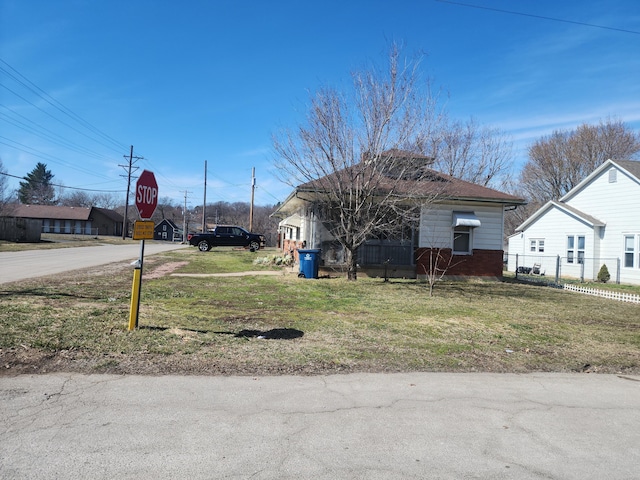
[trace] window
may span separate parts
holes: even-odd
[[[578,236],[577,239],[577,260],[578,264],[582,264],[584,263],[585,251],[585,237],[583,236]]]
[[[453,253],[462,254],[467,254],[471,253],[471,227],[465,226],[459,226],[454,228]]]
[[[535,252],[542,253],[544,252],[544,248],[545,240],[543,239],[531,239],[530,242],[530,252]]]
[[[583,264],[585,257],[585,236],[567,236],[567,263],[574,263]]]
[[[628,235],[624,237],[624,267],[630,268],[634,267],[634,252],[635,254],[634,243],[635,237],[632,235]]]

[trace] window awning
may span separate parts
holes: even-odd
[[[453,227],[463,226],[470,227],[480,227],[481,223],[479,219],[474,212],[453,212]]]

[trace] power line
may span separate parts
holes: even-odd
[[[105,193],[123,193],[125,190],[107,190],[91,189],[76,187],[70,187],[65,185],[49,183],[48,185],[61,188],[74,190],[94,192]],[[21,180],[26,180],[26,177],[21,177],[3,172],[0,172],[0,176],[1,175]],[[44,183],[42,182],[36,182],[39,183]]]
[[[640,35],[640,31],[631,30],[588,23],[569,20],[539,15],[513,11],[478,5],[464,3],[447,0],[434,0],[438,2],[473,8],[510,14],[553,21],[578,25],[591,27],[610,30],[633,34]]]
[[[8,67],[15,75],[0,66],[0,71],[2,71],[8,76],[27,89],[42,99],[56,109],[81,125],[88,130],[109,142],[116,147],[109,147],[94,138],[92,140],[116,151],[121,151],[126,146],[100,130],[92,124],[77,114],[43,90],[25,76],[19,72],[5,61],[0,58],[0,62]],[[67,124],[59,119],[56,120],[68,126]]]
[[[109,177],[102,175],[98,175],[95,171],[81,168],[71,165],[64,160],[33,148],[0,135],[0,139],[5,140],[12,143],[7,143],[4,141],[0,140],[0,143],[7,146],[45,160],[62,165],[68,168],[102,178],[109,180]]]

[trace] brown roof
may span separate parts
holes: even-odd
[[[46,219],[75,220],[88,220],[89,218],[91,209],[84,207],[69,207],[45,205],[27,205],[21,204],[16,206],[13,212],[14,216],[23,218]]]
[[[19,204],[14,206],[12,212],[12,216],[21,218],[44,219],[67,220],[76,220],[85,221],[90,220],[92,211],[97,211],[117,222],[123,220],[122,216],[113,210],[93,207],[72,207],[44,205],[29,205]]]
[[[624,160],[612,160],[617,164],[632,174],[640,180],[640,161]]]
[[[396,181],[390,179],[389,185],[393,184],[397,195],[408,194],[415,192],[417,182],[419,182],[420,192],[424,193],[425,197],[436,194],[450,200],[479,200],[495,202],[513,205],[526,204],[525,200],[519,197],[469,182],[426,168],[423,172],[423,178],[417,181],[409,180]],[[332,177],[343,177],[342,182],[347,178],[346,170],[330,174],[320,179],[311,181],[299,186],[296,191],[320,192],[330,184]],[[384,191],[384,186],[381,181],[380,189]]]

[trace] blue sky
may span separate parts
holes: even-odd
[[[303,118],[308,93],[323,85],[345,85],[350,71],[370,61],[383,62],[391,40],[403,42],[406,52],[425,51],[424,72],[449,93],[448,110],[455,119],[475,118],[478,122],[505,130],[515,144],[514,172],[526,161],[526,148],[531,142],[558,129],[569,129],[613,116],[640,131],[640,3],[636,0],[465,0],[458,3],[429,0],[218,1],[192,0],[0,0],[0,157],[9,175],[25,176],[39,162],[46,163],[58,182],[70,187],[125,192],[124,158],[133,144],[140,168],[155,172],[161,196],[182,205],[186,191],[189,206],[202,204],[205,163],[207,159],[207,201],[250,201],[251,167],[256,169],[256,204],[267,205],[283,200],[291,190],[273,175],[270,135],[282,127],[295,127]],[[45,92],[58,102],[58,110],[34,92]],[[10,188],[17,188],[18,180],[10,179]]]

